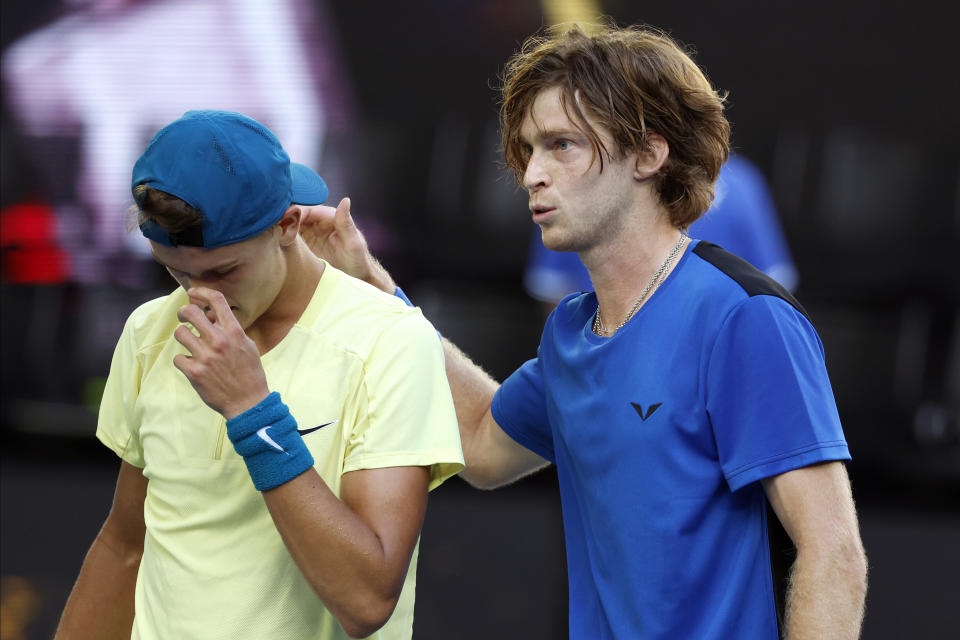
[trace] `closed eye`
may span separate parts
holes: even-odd
[[[237,266],[231,266],[231,267],[219,270],[208,271],[201,274],[205,279],[216,280],[225,278],[232,274],[237,268]],[[192,278],[191,274],[168,266],[165,267],[172,276],[178,280]]]

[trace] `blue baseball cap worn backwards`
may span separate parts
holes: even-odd
[[[151,220],[140,225],[141,232],[151,240],[167,246],[191,246],[212,248],[240,242],[258,235],[279,221],[290,204],[314,205],[324,203],[329,193],[322,178],[307,166],[291,162],[279,141],[264,125],[242,114],[224,111],[189,111],[156,134],[134,166],[131,188],[144,185],[180,198],[203,215],[203,224],[179,233],[170,233]]]

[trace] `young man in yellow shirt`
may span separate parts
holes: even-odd
[[[418,538],[430,490],[462,468],[462,452],[440,344],[433,328],[415,308],[343,273],[313,255],[299,235],[301,205],[320,204],[327,196],[325,184],[311,169],[290,162],[276,137],[256,121],[231,112],[199,111],[186,114],[156,134],[133,170],[133,189],[141,231],[150,239],[154,256],[181,286],[174,293],[141,306],[129,317],[115,353],[100,412],[97,437],[122,458],[113,507],[86,558],[61,620],[57,638],[128,637],[149,639],[411,637]]]

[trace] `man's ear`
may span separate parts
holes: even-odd
[[[295,204],[291,204],[284,213],[280,220],[276,224],[280,232],[280,242],[282,246],[288,246],[294,243],[299,233],[301,217],[301,207]]]
[[[636,159],[634,178],[639,181],[645,180],[657,174],[661,169],[668,157],[669,153],[669,146],[666,140],[661,135],[648,132],[646,136],[647,149],[637,154]]]

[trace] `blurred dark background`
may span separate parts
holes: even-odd
[[[849,467],[872,567],[864,639],[943,638],[960,635],[955,610],[960,593],[960,110],[960,8],[948,0],[861,4],[851,0],[778,3],[537,2],[530,0],[423,0],[411,3],[286,0],[266,3],[243,0],[4,0],[2,5],[3,99],[0,143],[2,286],[2,467],[1,482],[2,639],[49,637],[88,546],[107,512],[119,461],[93,438],[99,396],[124,319],[137,304],[173,289],[173,282],[148,259],[137,236],[124,233],[130,166],[154,131],[189,108],[233,108],[271,125],[295,159],[318,167],[331,186],[331,202],[350,194],[354,213],[376,252],[440,331],[501,379],[536,351],[542,312],[520,284],[531,231],[525,196],[499,164],[494,85],[501,66],[523,39],[547,23],[585,11],[660,26],[691,47],[717,88],[728,91],[735,149],[759,165],[770,185],[799,274],[797,293],[820,332],[853,460]],[[483,494],[454,478],[432,494],[421,546],[415,638],[565,638],[566,580],[556,475],[549,470],[508,489]]]

